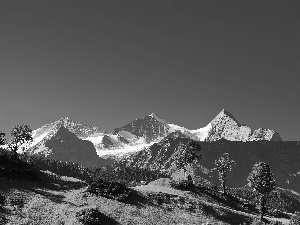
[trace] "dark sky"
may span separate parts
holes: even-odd
[[[192,129],[196,129],[205,126],[224,108],[234,115],[236,119],[254,129],[261,127],[273,129],[279,132],[284,140],[300,140],[300,88],[299,84],[300,68],[300,1],[255,1],[235,0],[229,1],[215,0],[195,1],[157,0],[151,1],[139,0],[133,1],[97,0],[93,1],[59,0],[25,0],[0,0],[0,129],[7,133],[13,125],[26,123],[33,129],[67,116],[75,120],[93,124],[108,131],[149,114],[155,112],[167,121]]]

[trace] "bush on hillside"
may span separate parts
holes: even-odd
[[[100,196],[108,198],[115,199],[119,201],[124,201],[128,199],[132,193],[132,190],[125,186],[125,185],[115,182],[108,182],[100,179],[95,181],[95,180],[88,182],[89,184],[86,191],[87,192]]]
[[[86,208],[88,209],[84,209],[76,213],[76,219],[80,222],[85,225],[102,225],[111,224],[115,224],[113,220],[102,213],[97,209],[93,208]]]
[[[172,180],[170,183],[171,187],[176,188],[174,189],[185,190],[190,190],[190,191],[194,190],[195,186],[193,183],[188,180],[177,180],[179,181]]]
[[[292,216],[292,217],[290,221],[289,225],[300,225],[300,213],[298,210],[295,214],[295,216]]]

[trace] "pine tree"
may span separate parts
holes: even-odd
[[[261,162],[254,164],[252,172],[249,175],[247,180],[250,186],[257,195],[258,195],[259,199],[259,204],[258,206],[261,220],[263,220],[263,217],[266,211],[265,205],[266,203],[266,197],[270,192],[274,190],[276,186],[275,181],[269,167],[270,166],[263,162]]]
[[[215,164],[217,167],[212,170],[218,170],[219,174],[219,179],[221,183],[221,185],[223,189],[223,193],[226,194],[226,185],[227,179],[226,181],[227,175],[226,177],[228,170],[230,171],[232,170],[232,166],[235,162],[234,160],[230,160],[229,158],[229,154],[228,153],[224,153],[222,157],[221,157],[217,160],[215,160]]]

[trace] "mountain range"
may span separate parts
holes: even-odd
[[[67,117],[41,127],[33,132],[33,141],[26,153],[33,155],[64,161],[68,161],[81,164],[85,166],[96,166],[100,167],[114,163],[120,166],[139,167],[145,167],[172,172],[174,168],[174,157],[178,152],[178,146],[180,142],[184,144],[191,140],[197,141],[201,145],[204,157],[201,161],[201,168],[196,170],[196,174],[212,182],[218,182],[218,175],[210,172],[214,165],[214,160],[218,159],[226,151],[237,163],[228,182],[229,186],[240,187],[246,184],[246,179],[256,161],[264,161],[269,164],[274,171],[274,175],[280,187],[300,192],[300,184],[299,180],[300,172],[299,162],[300,158],[300,146],[299,142],[282,141],[280,134],[273,130],[262,128],[253,130],[237,121],[232,114],[223,109],[207,126],[195,130],[191,130],[168,122],[154,113],[135,120],[125,125],[115,129],[110,133],[90,124],[74,121]]]
[[[170,123],[160,117],[154,113],[135,120],[125,125],[114,129],[111,134],[93,125],[75,121],[67,117],[61,119],[55,122],[45,125],[38,129],[33,131],[33,142],[30,149],[31,154],[40,153],[48,156],[50,148],[41,148],[51,137],[55,136],[62,126],[77,136],[81,140],[86,140],[92,142],[99,156],[120,154],[139,150],[158,142],[173,132],[178,131],[190,138],[197,141],[208,142],[213,142],[222,139],[233,141],[242,141],[242,142],[263,140],[272,141],[282,141],[281,137],[276,131],[268,129],[262,128],[255,130],[251,129],[245,125],[240,124],[229,112],[223,109],[207,126],[194,130],[190,130],[181,126]]]

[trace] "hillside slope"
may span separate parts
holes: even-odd
[[[135,195],[124,202],[90,194],[86,192],[86,185],[83,181],[69,177],[60,177],[48,171],[42,171],[43,176],[42,183],[24,181],[18,180],[12,181],[0,182],[0,188],[1,196],[5,197],[4,205],[1,206],[1,224],[29,224],[36,225],[43,224],[56,225],[61,224],[72,225],[77,225],[81,224],[76,217],[76,213],[85,209],[96,209],[100,211],[107,224],[113,225],[140,224],[146,225],[191,224],[197,225],[206,223],[221,224],[237,224],[244,223],[249,224],[257,216],[253,214],[228,207],[220,198],[213,198],[206,194],[196,195],[188,191],[182,191],[173,189],[164,185],[161,186],[159,181],[155,183],[144,186],[133,188]],[[288,219],[268,217],[271,220],[279,220],[288,225]]]
[[[252,169],[253,165],[257,162],[262,161],[270,165],[271,170],[274,175],[277,185],[285,189],[293,190],[300,193],[300,168],[299,164],[300,158],[300,142],[280,142],[260,141],[248,142],[230,141],[222,139],[214,142],[197,142],[200,144],[204,158],[200,160],[200,169],[196,170],[196,175],[202,176],[206,179],[214,183],[219,183],[217,172],[210,172],[215,166],[214,161],[222,156],[224,152],[229,153],[231,159],[236,160],[236,165],[233,166],[232,172],[228,173],[228,187],[241,187],[247,184],[247,178]],[[117,163],[121,166],[137,167],[159,169],[171,172],[174,170],[174,158],[178,152],[179,143],[186,144],[190,139],[180,132],[174,132],[159,142],[127,157]]]

